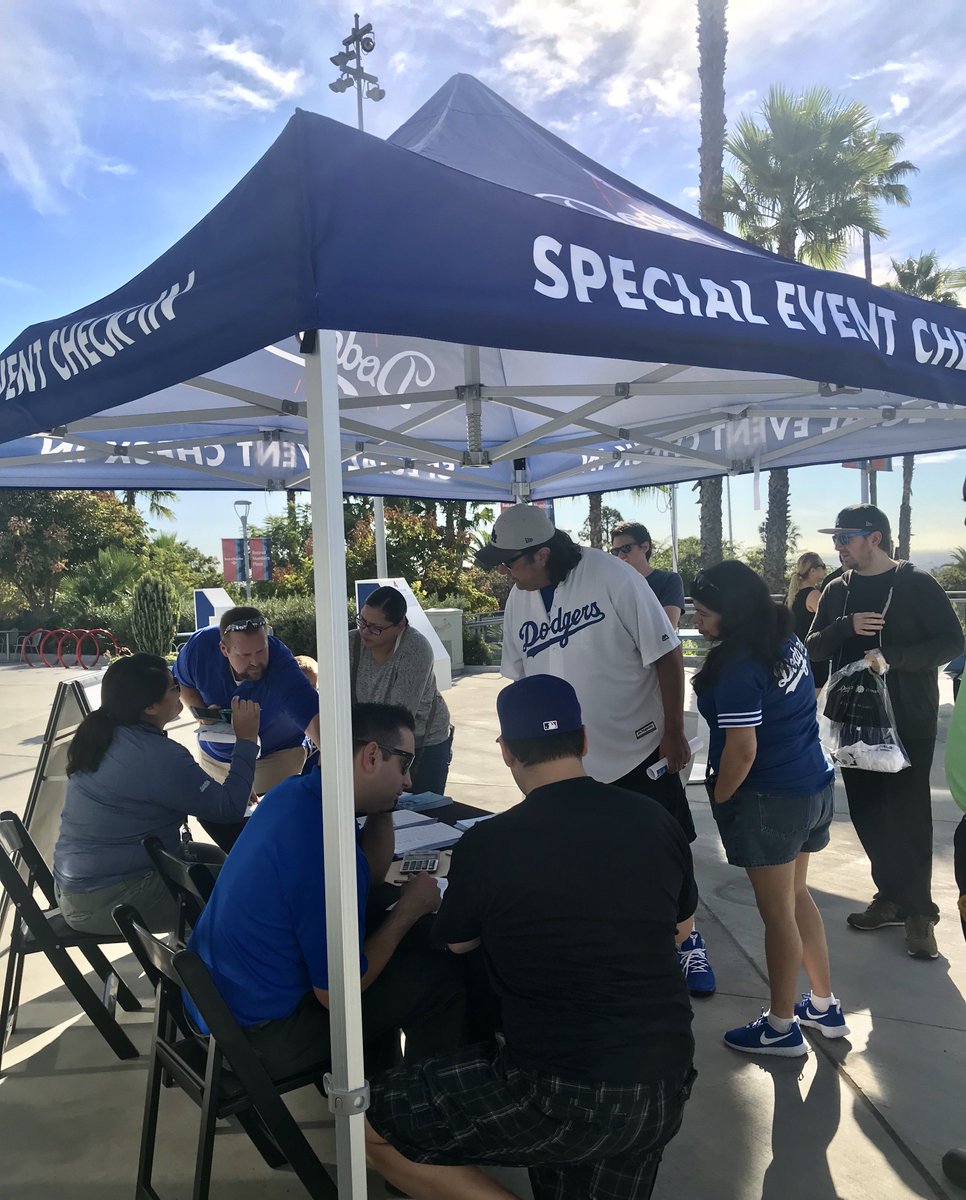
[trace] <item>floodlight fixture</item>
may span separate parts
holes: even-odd
[[[329,87],[333,92],[340,93],[344,92],[354,85],[351,77],[347,76],[343,76],[338,79],[330,83]]]
[[[345,68],[350,63],[353,56],[349,51],[344,51],[330,57],[330,62],[341,70]]]
[[[385,96],[385,90],[378,86],[369,86],[366,91],[366,97],[371,100],[377,102],[382,100]]]
[[[375,47],[375,38],[371,33],[360,38],[359,43],[362,51],[367,54],[372,52]]]

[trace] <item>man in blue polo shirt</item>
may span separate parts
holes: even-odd
[[[320,770],[284,781],[262,800],[222,868],[210,900],[193,931],[189,946],[205,961],[227,1005],[272,1075],[278,1079],[323,1065],[329,1057],[328,974]],[[434,877],[417,874],[398,891],[398,902],[366,937],[366,905],[371,884],[382,883],[394,853],[392,810],[400,793],[407,788],[414,751],[413,717],[405,710],[391,705],[354,705],[352,715],[355,812],[367,818],[357,844],[356,862],[363,1001],[363,1032],[370,1069],[389,1062],[372,1063],[373,1053],[384,1055],[398,1028],[405,1030],[407,1061],[456,1048],[465,1031],[465,994],[459,962],[425,943],[399,945],[419,918],[438,909],[441,897]],[[188,1002],[195,1021],[201,1018]]]
[[[243,606],[227,610],[218,626],[197,631],[181,650],[172,672],[181,687],[181,696],[186,706],[199,709],[229,707],[234,696],[260,703],[262,716],[259,734],[261,749],[257,760],[253,790],[260,796],[287,777],[299,774],[304,761],[303,739],[307,736],[317,745],[319,741],[319,696],[302,672],[290,650],[273,634],[264,616],[256,608]],[[220,782],[228,776],[232,745],[204,739],[204,721],[199,732],[202,767]]]

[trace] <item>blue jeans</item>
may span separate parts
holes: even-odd
[[[739,788],[732,797],[720,804],[712,801],[712,810],[729,864],[745,868],[755,868],[781,865],[792,861],[802,852],[812,853],[822,849],[829,843],[829,829],[833,814],[833,782],[815,794],[797,796],[762,792],[747,788]]]
[[[418,753],[412,776],[412,793],[417,794],[424,792],[432,792],[439,795],[444,795],[452,756],[453,730],[451,726],[449,736],[445,741],[429,746],[424,746]]]

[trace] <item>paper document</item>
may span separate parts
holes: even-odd
[[[396,831],[394,857],[401,858],[412,852],[442,849],[453,845],[462,835],[461,831],[437,821],[433,821],[422,824],[407,826]]]
[[[482,815],[470,818],[465,818],[457,821],[455,827],[461,831],[465,831],[479,823],[487,820],[496,815],[495,813],[488,813]]]
[[[394,829],[398,830],[404,828],[415,825],[422,825],[434,823],[433,819],[415,811],[405,810],[395,810],[392,815]]]
[[[428,810],[452,804],[452,798],[429,792],[417,793],[419,794],[403,793],[397,798],[397,808],[418,811]]]

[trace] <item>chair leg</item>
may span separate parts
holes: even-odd
[[[212,1039],[209,1043],[205,1077],[204,1095],[202,1099],[192,1200],[208,1200],[214,1147],[214,1137],[220,1088],[221,1070],[221,1052]]]
[[[61,979],[116,1055],[122,1059],[136,1058],[140,1053],[117,1022],[108,1012],[79,969],[65,950],[59,947],[47,949],[48,957]]]
[[[142,1006],[124,981],[120,974],[97,946],[80,946],[81,953],[105,984],[110,984],[112,976],[116,979],[116,998],[122,1009],[128,1012],[142,1011]]]
[[[267,1131],[263,1121],[253,1109],[248,1109],[234,1114],[239,1123],[267,1165],[273,1169],[279,1169],[287,1164],[287,1160]]]
[[[256,1109],[267,1130],[310,1195],[316,1200],[339,1200],[337,1187],[312,1149],[298,1125],[281,1098],[274,1093],[262,1098],[256,1105]]]
[[[5,975],[2,999],[0,1003],[0,1070],[2,1070],[2,1055],[8,1041],[13,1034],[16,1028],[23,971],[23,956],[20,946],[19,938],[15,928],[8,951],[8,961]]]
[[[163,1070],[156,1048],[158,1040],[160,1012],[156,1017],[152,1042],[152,1050],[147,1083],[135,1194],[136,1200],[157,1200],[157,1195],[152,1186],[152,1177],[156,1142],[162,1078]]]

